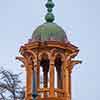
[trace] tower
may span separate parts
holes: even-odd
[[[54,2],[53,4],[52,0],[48,0],[48,1],[46,4],[47,10],[48,12],[45,17],[46,22],[35,29],[35,30],[32,35],[32,37],[27,43],[20,47],[20,52],[21,56],[19,57],[15,57],[23,63],[22,67],[25,67],[26,71],[26,83],[25,100],[33,100],[32,97],[33,92],[37,94],[38,94],[37,99],[38,100],[71,100],[71,73],[74,65],[77,64],[81,63],[81,61],[77,60],[73,60],[76,55],[77,57],[77,55],[79,51],[78,47],[75,46],[69,42],[65,32],[60,26],[55,23],[54,22],[55,18],[52,12],[52,8],[54,7]],[[42,84],[41,81],[41,76],[43,76],[43,82]],[[42,75],[41,73],[42,71]]]

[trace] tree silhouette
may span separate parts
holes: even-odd
[[[9,71],[2,68],[0,68],[0,100],[24,100],[25,95],[24,88],[22,85],[22,84],[21,80],[19,76],[21,75],[21,73],[17,74],[15,74]]]

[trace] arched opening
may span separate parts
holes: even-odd
[[[40,59],[40,81],[41,79],[40,84],[40,88],[39,92],[40,90],[39,94],[40,92],[40,97],[45,98],[43,97],[47,97],[51,95],[58,96],[62,96],[63,94],[62,90],[63,88],[63,63],[62,58],[63,60],[63,55],[59,53],[55,54],[54,57],[55,55],[54,59],[55,58],[53,62],[51,57],[50,59],[48,53],[44,52],[42,54],[41,52]]]
[[[41,69],[42,73],[41,71],[42,77],[41,75],[42,81],[42,88],[47,89],[48,87],[48,85],[49,81],[48,83],[49,78],[48,80],[49,74],[48,76],[49,68],[49,64],[50,62],[47,54],[45,53],[44,52],[41,56],[40,65],[40,67],[42,70]],[[48,95],[47,92],[44,92],[44,96],[47,96]]]
[[[56,80],[57,84],[56,84],[58,89],[62,89],[63,87],[63,77],[62,64],[62,56],[59,54],[57,54],[55,60],[55,66],[56,70],[57,82]]]

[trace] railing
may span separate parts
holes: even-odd
[[[65,97],[64,96],[64,90],[62,89],[57,89],[59,88],[55,89],[55,96]]]
[[[38,98],[50,97],[50,88],[41,88],[37,89],[38,94]],[[59,88],[55,89],[54,90],[54,96],[56,97],[61,96],[59,97],[64,97],[64,90],[62,89],[57,89]]]
[[[40,89],[37,89],[38,94],[39,96],[38,95],[39,98],[48,97],[49,95],[49,88],[39,88]]]

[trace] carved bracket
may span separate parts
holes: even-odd
[[[64,71],[67,70],[71,73],[74,66],[74,65],[79,64],[83,63],[82,62],[82,61],[77,60],[73,60],[71,59],[77,55],[77,52],[74,52],[74,53],[67,55],[69,54],[66,55],[65,62]]]

